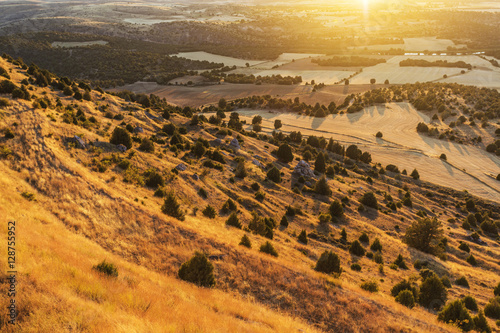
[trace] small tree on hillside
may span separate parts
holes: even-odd
[[[414,169],[410,175],[412,178],[416,180],[420,178],[420,176],[417,170],[418,169]]]
[[[113,131],[110,141],[110,143],[117,145],[121,144],[127,147],[127,149],[128,149],[132,148],[132,140],[130,135],[126,130],[122,128],[117,126]]]
[[[363,205],[374,208],[374,209],[378,209],[378,205],[377,200],[373,192],[367,192],[361,197],[360,201]]]
[[[426,218],[420,219],[412,223],[412,225],[408,228],[404,238],[405,243],[412,247],[424,252],[434,254],[436,253],[441,234],[442,236],[441,222],[436,219],[438,218],[430,218]]]
[[[325,159],[324,153],[320,152],[317,157],[315,163],[315,171],[316,171],[320,173],[324,173],[326,168]]]
[[[279,170],[274,166],[267,172],[267,177],[272,181],[276,183],[280,183],[281,181],[281,174]]]
[[[321,195],[331,195],[332,192],[329,186],[325,176],[322,176],[315,185],[315,189],[314,187],[315,192]]]
[[[315,269],[316,271],[323,272],[327,274],[336,273],[341,273],[340,260],[339,256],[333,252],[331,251],[324,251],[321,255],[316,264]]]
[[[169,192],[166,197],[164,203],[162,207],[162,212],[177,219],[181,221],[184,221],[184,215],[181,209],[180,208],[180,204],[178,203],[174,193],[173,192]]]
[[[443,305],[446,300],[447,296],[447,291],[440,278],[436,274],[432,274],[423,281],[420,287],[419,303],[423,306],[429,308],[439,308]]]
[[[207,258],[205,254],[199,252],[195,252],[194,256],[186,262],[182,264],[178,272],[179,278],[185,281],[191,282],[203,287],[212,287],[215,283],[215,278],[213,274],[213,270],[214,268],[211,262]]]
[[[282,127],[282,123],[281,120],[277,119],[276,119],[274,123],[274,128],[277,130]]]
[[[291,147],[286,143],[283,143],[279,148],[277,152],[277,156],[280,161],[284,163],[288,163],[292,161],[293,161],[293,155]]]

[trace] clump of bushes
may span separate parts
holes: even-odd
[[[302,230],[298,237],[298,241],[306,245],[308,244],[308,239],[307,234],[305,230]]]
[[[248,236],[246,234],[244,235],[243,235],[239,244],[240,245],[247,247],[247,248],[251,248],[251,242]]]
[[[378,284],[376,281],[372,280],[373,281],[368,281],[361,284],[360,287],[363,289],[372,293],[374,292],[378,292],[379,289]]]
[[[366,251],[359,242],[358,240],[355,240],[351,245],[349,249],[349,252],[357,256],[364,256],[364,255]]]
[[[241,229],[242,227],[242,226],[238,218],[236,213],[234,212],[233,212],[226,221],[226,225],[235,227]]]
[[[215,208],[210,205],[207,205],[203,211],[202,210],[203,215],[211,219],[215,218],[217,216],[217,212],[216,212]]]
[[[267,242],[262,245],[261,246],[259,251],[265,253],[269,254],[275,257],[278,257],[278,253],[273,246],[269,241],[265,241]]]
[[[176,197],[175,196],[174,192],[169,192],[166,197],[162,206],[162,212],[181,221],[185,220],[184,214],[180,208],[180,204],[178,202]]]
[[[468,331],[472,329],[474,325],[471,317],[469,313],[461,300],[456,300],[449,303],[444,307],[442,311],[438,313],[438,320],[447,323],[452,323],[463,330]]]
[[[103,260],[102,262],[97,265],[93,266],[93,269],[101,273],[111,277],[118,277],[118,272],[117,268],[114,264],[107,262],[105,261],[107,260]]]
[[[182,264],[178,272],[179,278],[185,281],[193,283],[203,287],[212,287],[215,283],[215,278],[213,272],[214,268],[212,264],[208,259],[206,255],[200,252],[195,252],[194,256],[186,262]]]
[[[378,209],[378,203],[376,198],[373,192],[367,192],[361,197],[360,201],[363,205],[374,208],[374,209]]]
[[[336,273],[341,274],[340,260],[339,256],[333,252],[331,251],[324,251],[321,255],[316,264],[315,269],[317,271],[322,272],[328,274]]]
[[[469,284],[467,278],[464,276],[463,276],[459,278],[455,281],[455,284],[468,288],[469,288]]]

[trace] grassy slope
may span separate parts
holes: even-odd
[[[80,133],[90,140],[109,140],[82,128],[62,123],[49,121],[46,115],[54,111],[31,110],[30,103],[19,101],[2,113],[1,123],[10,126],[15,121],[20,124],[15,130],[18,137],[10,142],[19,160],[0,162],[2,170],[2,215],[19,220],[20,258],[20,288],[26,288],[23,315],[19,317],[22,328],[29,331],[45,325],[62,331],[72,325],[82,330],[107,330],[108,325],[126,330],[148,331],[167,330],[205,331],[274,330],[292,331],[303,326],[280,312],[292,314],[321,329],[350,332],[367,331],[448,331],[453,329],[436,322],[435,316],[420,308],[410,311],[394,302],[387,292],[401,277],[417,273],[413,268],[409,272],[388,270],[379,275],[377,265],[368,259],[351,257],[346,251],[314,241],[306,247],[297,243],[293,233],[302,229],[332,232],[338,238],[339,225],[317,226],[315,215],[327,207],[327,199],[293,195],[289,187],[290,169],[281,165],[286,180],[283,185],[266,185],[267,198],[262,205],[254,200],[249,184],[264,177],[262,171],[251,167],[250,178],[232,184],[226,181],[230,174],[214,171],[204,174],[194,163],[186,173],[174,177],[167,171],[181,161],[169,153],[162,157],[138,152],[131,162],[142,169],[153,166],[165,171],[169,188],[174,188],[185,207],[202,207],[208,203],[195,194],[200,185],[210,192],[209,203],[219,209],[228,196],[238,197],[244,222],[249,219],[249,209],[257,209],[262,215],[280,218],[286,205],[292,202],[303,207],[307,216],[295,218],[288,229],[277,232],[273,242],[281,256],[277,259],[236,246],[243,232],[225,226],[223,217],[211,221],[197,215],[190,209],[184,224],[164,216],[159,209],[162,200],[152,197],[152,191],[113,179],[121,172],[117,169],[98,174],[87,167],[97,155],[63,146],[62,139]],[[348,210],[349,219],[345,224],[351,241],[366,229],[372,239],[379,236],[384,246],[384,258],[387,265],[401,252],[410,264],[415,258],[426,258],[437,271],[449,273],[454,278],[466,273],[472,286],[469,292],[454,287],[449,298],[470,292],[484,305],[497,278],[498,245],[489,241],[489,251],[480,252],[473,246],[474,255],[481,261],[481,269],[472,268],[462,260],[463,254],[452,251],[450,261],[444,262],[407,248],[400,240],[402,234],[392,231],[397,223],[404,229],[414,219],[416,209],[388,216],[380,214],[359,215],[352,206]],[[215,263],[218,286],[216,291],[200,289],[176,280],[174,276],[181,263],[191,256],[194,250],[227,254],[226,259]],[[324,248],[333,248],[341,257],[345,272],[338,281],[316,273],[311,268]],[[120,276],[116,282],[100,277],[90,269],[105,257],[119,266]],[[256,153],[271,160],[262,142],[245,137],[245,152],[239,153],[247,158]],[[333,180],[336,198],[359,186],[357,177]],[[418,192],[417,186],[410,184],[419,206],[440,210],[450,217],[454,211],[431,202]],[[158,126],[138,112],[126,116],[125,121],[143,125],[147,133]],[[362,280],[379,279],[381,293],[371,295],[357,287]],[[120,122],[107,120],[91,103],[82,104],[87,116],[94,115],[101,123],[112,122],[111,130]],[[450,248],[455,248],[464,232],[456,226],[449,227]],[[107,102],[115,112],[120,112],[122,101],[107,95]],[[37,193],[37,201],[29,203],[19,195],[24,190]],[[361,274],[347,269],[351,261],[359,261],[363,267]],[[250,235],[254,248],[265,241],[262,237]],[[201,181],[196,182],[189,176],[193,171],[202,174]],[[373,189],[387,189],[386,183],[376,182]],[[176,116],[173,122],[186,123],[187,119]],[[392,183],[393,196],[397,195],[397,182]],[[211,138],[207,131],[199,131],[195,137],[199,134]],[[15,74],[13,80],[19,82],[23,76]],[[60,96],[65,105],[72,99]],[[262,303],[278,311],[266,310]]]

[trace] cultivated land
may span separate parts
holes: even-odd
[[[408,103],[392,103],[367,108],[361,112],[353,114],[331,115],[324,118],[318,118],[278,112],[258,111],[238,111],[243,119],[250,123],[255,114],[263,117],[263,130],[270,134],[274,129],[273,124],[276,119],[280,119],[284,125],[282,130],[286,132],[299,131],[305,135],[323,136],[327,138],[331,137],[346,145],[354,144],[371,153],[374,160],[397,165],[402,169],[411,170],[418,169],[422,178],[430,182],[455,189],[459,191],[463,190],[486,199],[500,203],[500,184],[495,178],[500,168],[500,158],[486,152],[483,147],[466,146],[456,143],[448,142],[418,134],[415,129],[419,122],[429,122],[430,118],[426,114],[417,111]],[[476,134],[486,138],[490,136],[485,130],[478,129]],[[382,139],[374,137],[378,130],[384,134]],[[443,153],[447,155],[447,161],[440,160],[439,156]]]

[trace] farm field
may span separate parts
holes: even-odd
[[[420,37],[418,38],[404,38],[404,44],[393,44],[371,45],[362,45],[349,48],[352,49],[360,49],[375,50],[379,50],[383,51],[393,49],[402,49],[409,52],[414,51],[422,52],[425,51],[446,51],[448,47],[462,48],[466,45],[457,45],[452,41],[448,39],[438,39],[435,37]]]
[[[217,63],[222,63],[226,66],[245,67],[247,62],[251,67],[264,61],[246,60],[223,56],[212,54],[205,52],[201,51],[199,52],[183,52],[173,55],[179,57],[186,58],[192,60],[197,60],[202,61],[204,60]]]
[[[437,82],[456,83],[467,85],[473,85],[481,87],[492,88],[500,89],[500,70],[493,71],[489,70],[473,70],[465,74],[440,80]]]
[[[216,103],[222,98],[229,100],[246,97],[254,95],[270,95],[274,97],[287,98],[285,99],[299,97],[301,101],[311,104],[319,103],[328,105],[332,101],[338,104],[342,103],[347,95],[351,94],[355,94],[379,87],[379,85],[351,85],[347,86],[341,85],[328,86],[316,92],[312,92],[313,86],[297,85],[296,86],[264,84],[260,85],[248,84],[227,84],[190,87],[180,86],[164,86],[149,82],[139,82],[115,88],[109,90],[114,91],[128,90],[137,93],[154,94],[162,98],[166,98],[169,103],[176,105],[197,107],[203,105]]]
[[[377,81],[375,82],[382,83],[387,79],[392,84],[399,84],[434,81],[443,78],[444,75],[450,76],[460,74],[462,69],[458,68],[423,67],[400,67],[399,63],[385,63],[370,67],[364,68],[363,72],[353,77],[350,81],[351,84],[368,84],[373,77]]]
[[[410,173],[415,167],[419,172],[422,180],[459,190],[466,190],[470,193],[491,200],[500,202],[500,186],[493,176],[497,174],[500,167],[500,158],[488,153],[482,148],[457,144],[419,135],[416,131],[416,127],[419,122],[429,122],[429,117],[422,113],[417,111],[408,103],[392,103],[385,106],[376,106],[367,108],[360,112],[355,114],[331,115],[325,118],[317,118],[288,113],[278,113],[259,110],[238,111],[241,118],[250,123],[254,115],[261,115],[263,119],[262,127],[264,132],[271,133],[274,128],[273,124],[275,119],[281,119],[283,124],[282,130],[286,132],[299,131],[304,135],[311,135],[331,137],[345,145],[356,144],[361,150],[371,152],[374,162],[381,162],[385,165],[390,164],[397,165],[400,170],[406,169]],[[377,131],[382,131],[383,139],[374,138]],[[438,158],[443,153],[447,155],[447,161],[443,161]]]
[[[78,42],[54,42],[50,45],[53,47],[69,48],[78,47],[83,47],[95,45],[106,45],[109,43],[106,41],[98,40],[98,41]]]
[[[301,76],[303,81],[301,84],[304,85],[311,82],[312,79],[317,83],[323,83],[329,85],[335,84],[341,80],[346,78],[355,73],[354,71],[327,70],[288,70],[275,69],[271,70],[266,70],[257,72],[253,75],[258,76],[270,76],[274,75],[289,76]]]

